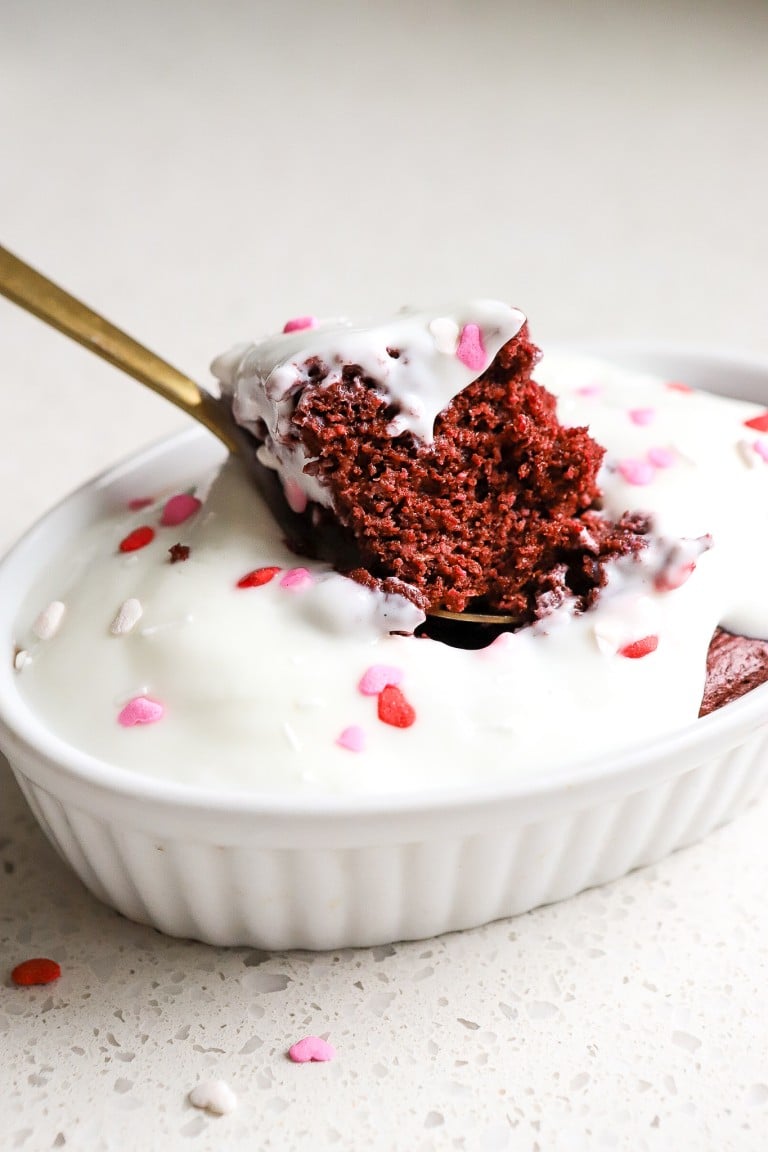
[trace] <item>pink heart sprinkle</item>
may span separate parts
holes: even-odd
[[[403,678],[403,670],[399,667],[380,664],[371,666],[366,670],[358,684],[358,689],[361,694],[368,696],[378,696],[385,687],[399,685]]]
[[[364,750],[366,743],[365,731],[359,726],[353,725],[344,729],[337,738],[336,744],[341,747],[354,752],[360,752]]]
[[[313,579],[309,571],[305,568],[299,567],[287,571],[280,581],[280,586],[287,590],[295,592],[304,590],[313,583]]]
[[[659,592],[667,592],[675,590],[682,586],[694,572],[696,566],[694,560],[689,562],[669,567],[657,574],[654,580],[654,589]]]
[[[197,512],[201,505],[201,501],[188,493],[183,493],[172,497],[166,502],[161,515],[160,523],[164,526],[177,526],[184,522]]]
[[[675,463],[677,458],[674,451],[666,447],[658,446],[649,449],[647,453],[647,459],[655,468],[665,468],[670,467]]]
[[[768,462],[768,441],[762,440],[756,440],[753,446],[754,450],[764,461]]]
[[[654,477],[655,471],[653,464],[648,461],[628,458],[619,462],[618,466],[618,470],[622,477],[630,484],[637,486],[643,486],[651,483]]]
[[[487,358],[482,339],[482,335],[479,326],[475,324],[466,324],[461,331],[456,353],[457,358],[468,368],[473,371],[480,371],[485,367]]]
[[[308,503],[308,498],[305,492],[295,480],[286,480],[283,485],[286,501],[293,512],[300,514],[304,512]]]
[[[575,393],[580,396],[587,398],[594,397],[600,394],[602,390],[600,384],[589,384],[582,386],[575,389]]]
[[[319,322],[317,318],[313,316],[302,316],[294,318],[288,320],[283,327],[283,333],[288,333],[301,330],[314,328],[317,327]]]
[[[154,498],[148,497],[140,497],[129,500],[127,506],[129,510],[134,511],[142,510],[154,503]]]
[[[629,410],[628,414],[631,421],[638,426],[646,426],[654,421],[656,414],[655,408],[639,408]]]
[[[139,696],[131,699],[123,708],[118,716],[118,722],[121,726],[128,727],[158,722],[164,715],[165,710],[163,705],[147,697]]]
[[[292,1045],[288,1052],[289,1058],[295,1063],[304,1063],[312,1061],[323,1062],[333,1059],[336,1054],[334,1048],[322,1038],[314,1036],[308,1036]]]

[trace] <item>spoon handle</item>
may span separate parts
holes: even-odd
[[[222,404],[210,393],[199,387],[196,383],[5,249],[0,245],[0,294],[76,341],[148,387],[207,427],[232,450],[237,450],[237,439],[231,427],[232,422]]]

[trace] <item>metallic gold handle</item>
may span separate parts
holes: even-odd
[[[0,293],[21,307],[60,331],[148,387],[204,425],[226,444],[230,451],[238,451],[238,439],[231,417],[223,404],[193,381],[12,254],[0,245]]]

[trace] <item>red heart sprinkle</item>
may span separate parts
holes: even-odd
[[[667,388],[674,391],[687,394],[692,393],[693,389],[688,385],[682,382],[674,381],[669,381],[666,385]]]
[[[619,650],[618,654],[626,658],[635,659],[641,658],[653,652],[657,649],[659,640],[657,635],[651,635],[623,646]]]
[[[381,721],[394,727],[403,728],[409,727],[416,721],[416,713],[399,688],[393,685],[387,685],[378,696],[378,716]]]
[[[237,582],[237,588],[243,588],[260,587],[271,581],[281,570],[279,567],[262,567],[248,573]]]
[[[45,958],[33,958],[25,961],[16,966],[11,973],[11,980],[18,986],[29,986],[50,984],[61,977],[61,966],[55,961]]]
[[[745,426],[761,432],[768,432],[768,410],[760,415],[744,421]]]
[[[119,548],[120,552],[129,553],[143,548],[152,542],[155,536],[154,530],[149,526],[144,525],[137,528],[127,535],[120,543]]]

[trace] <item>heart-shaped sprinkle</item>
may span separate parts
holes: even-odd
[[[656,650],[660,639],[655,635],[650,635],[631,643],[624,645],[619,649],[618,654],[626,658],[633,659],[638,659],[647,656]]]
[[[212,1079],[198,1083],[189,1093],[188,1098],[190,1103],[195,1107],[220,1115],[231,1113],[237,1106],[237,1097],[230,1087],[224,1080]]]
[[[768,432],[768,411],[744,421],[744,425],[757,431],[762,432]]]
[[[145,696],[138,696],[133,698],[123,707],[118,716],[118,723],[124,727],[130,727],[155,723],[164,717],[165,710],[162,704]]]
[[[655,468],[664,468],[671,467],[676,461],[677,457],[675,453],[672,449],[662,446],[656,446],[650,448],[647,453],[647,459]]]
[[[627,458],[618,463],[617,470],[626,482],[635,486],[643,486],[651,483],[655,473],[654,466],[646,460]]]
[[[457,358],[470,370],[480,372],[486,366],[487,358],[485,349],[483,345],[482,334],[478,325],[471,323],[465,325],[461,331],[456,352]]]
[[[290,319],[286,322],[283,328],[283,333],[286,334],[291,332],[314,328],[318,326],[319,322],[317,318],[313,316],[302,316]]]
[[[398,687],[390,685],[383,689],[378,698],[378,716],[381,721],[391,726],[399,728],[408,728],[416,721],[416,712]]]
[[[600,395],[602,389],[600,385],[595,383],[579,386],[574,390],[577,395],[586,398],[591,398]]]
[[[693,392],[693,389],[688,385],[682,382],[676,381],[666,381],[666,387],[670,390],[678,392],[682,394],[689,394]]]
[[[160,523],[164,526],[178,526],[187,520],[198,511],[201,506],[201,501],[188,493],[181,493],[170,498],[166,503],[161,514]]]
[[[335,1058],[336,1052],[332,1045],[320,1037],[314,1036],[308,1036],[290,1046],[288,1053],[289,1058],[295,1063],[320,1062],[325,1062]]]
[[[154,503],[154,499],[147,497],[142,497],[138,498],[134,498],[128,501],[127,508],[132,511],[138,511],[150,506]]]
[[[696,567],[695,562],[691,561],[665,569],[657,574],[654,580],[654,589],[659,592],[668,592],[678,589],[689,579]]]
[[[308,503],[308,498],[306,493],[296,481],[290,479],[285,481],[283,487],[286,501],[293,512],[300,514],[304,512]]]
[[[629,410],[628,415],[632,423],[641,426],[646,426],[652,423],[656,415],[655,409],[650,407],[638,408]]]
[[[32,626],[32,631],[39,640],[50,640],[58,631],[62,623],[66,609],[63,602],[56,600],[50,603],[38,616]]]
[[[313,583],[313,579],[309,571],[305,568],[299,567],[287,571],[280,581],[280,587],[293,592],[303,591]]]
[[[361,694],[368,696],[377,696],[385,687],[399,685],[403,678],[403,670],[395,666],[379,664],[371,666],[365,671],[358,684],[358,689]]]
[[[155,532],[153,528],[147,525],[143,525],[138,527],[128,534],[119,544],[119,551],[123,553],[130,553],[142,549],[151,543],[155,537]]]
[[[280,567],[273,566],[258,568],[248,573],[238,580],[236,586],[239,588],[247,588],[260,587],[268,583],[281,571]]]
[[[353,752],[362,752],[365,748],[366,742],[365,731],[359,726],[353,725],[345,728],[340,734],[336,740],[336,744],[340,747]]]
[[[46,958],[31,958],[17,965],[11,972],[11,979],[14,984],[20,987],[27,986],[44,985],[52,983],[59,979],[61,975],[61,967],[56,961]]]
[[[429,324],[429,330],[432,336],[437,350],[442,353],[448,355],[456,354],[459,337],[459,325],[449,317],[436,317]]]
[[[143,613],[143,609],[139,600],[135,598],[129,598],[120,607],[110,626],[110,634],[117,636],[129,633],[140,619]]]
[[[763,461],[768,462],[768,442],[761,440],[754,441],[753,450],[759,455]]]

